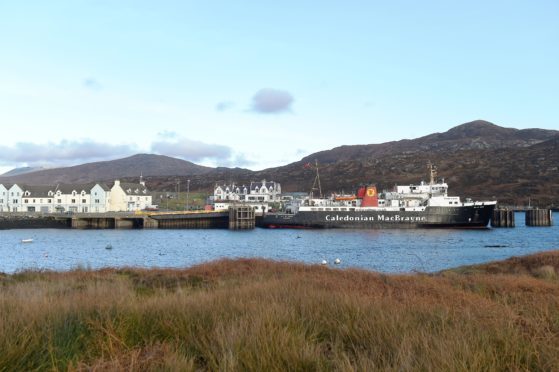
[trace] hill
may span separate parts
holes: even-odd
[[[391,188],[395,184],[412,183],[427,179],[426,164],[430,161],[439,167],[439,175],[449,182],[451,194],[467,197],[496,199],[507,204],[527,204],[529,198],[531,203],[542,206],[559,205],[559,131],[536,129],[522,129],[505,128],[486,121],[478,120],[457,126],[443,133],[436,133],[415,139],[407,139],[378,144],[343,146],[309,155],[299,161],[283,166],[257,171],[239,168],[213,168],[200,166],[190,162],[165,156],[142,154],[123,159],[41,171],[10,177],[0,177],[0,182],[16,182],[32,184],[81,183],[96,181],[111,181],[118,178],[135,182],[142,173],[151,189],[173,191],[178,177],[183,185],[190,179],[191,190],[210,192],[216,183],[230,182],[243,183],[264,179],[279,181],[284,191],[309,191],[314,178],[313,171],[304,168],[305,163],[319,161],[323,190],[327,192],[352,191],[359,185],[366,182],[376,183],[380,189]]]
[[[303,162],[318,160],[322,165],[342,161],[376,158],[398,154],[411,154],[420,152],[445,153],[470,150],[527,147],[547,140],[555,135],[559,134],[559,131],[536,129],[524,129],[504,128],[483,120],[477,120],[457,126],[443,133],[436,133],[415,139],[407,139],[378,144],[343,146],[313,154],[302,159]]]
[[[438,166],[440,176],[450,183],[450,194],[479,199],[496,199],[505,204],[522,205],[530,201],[532,205],[559,205],[559,131],[535,129],[521,130],[501,127],[485,121],[476,121],[456,126],[445,133],[437,133],[416,139],[368,145],[343,146],[310,155],[296,162],[283,166],[254,172],[246,170],[216,169],[206,175],[189,177],[191,188],[209,190],[216,182],[233,181],[244,183],[254,180],[266,179],[281,182],[283,191],[310,191],[315,173],[303,166],[309,162],[314,163],[315,159],[319,162],[322,185],[325,192],[354,191],[359,184],[370,182],[382,189],[392,188],[396,184],[408,184],[427,179],[426,163],[431,162]],[[158,188],[172,190],[176,178],[150,178],[151,184]]]
[[[4,175],[0,178],[0,182],[15,182],[34,185],[50,185],[60,183],[68,184],[75,183],[85,183],[99,181],[111,181],[115,179],[133,177],[137,180],[141,175],[158,177],[167,176],[195,175],[207,173],[213,169],[211,168],[202,166],[183,160],[161,155],[145,154],[140,154],[116,160],[90,163],[69,167],[45,170],[8,177]]]
[[[0,175],[0,177],[7,177],[20,175],[39,171],[47,169],[43,167],[19,167],[21,168],[16,168],[9,171]]]
[[[438,371],[486,370],[505,371],[530,370],[555,371],[559,363],[559,309],[559,252],[549,252],[433,274],[390,275],[351,269],[331,269],[323,266],[250,259],[222,260],[184,269],[108,269],[93,271],[80,269],[63,273],[30,271],[0,276],[2,315],[0,319],[0,371],[58,370],[168,370],[187,371],[212,370],[274,371],[285,370],[413,370]]]

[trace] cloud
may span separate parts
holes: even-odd
[[[255,93],[252,100],[252,111],[264,114],[273,114],[287,112],[291,110],[291,106],[294,100],[293,96],[288,92],[286,91],[268,88],[264,88]]]
[[[165,130],[162,131],[157,133],[157,136],[164,139],[173,139],[179,136],[177,132],[173,131]]]
[[[102,89],[104,87],[94,78],[90,78],[92,77],[84,79],[83,84],[84,87],[91,90],[98,91]]]
[[[235,103],[231,101],[221,101],[223,102],[218,102],[215,107],[216,111],[221,112],[227,111],[228,110],[234,107]]]
[[[138,150],[133,146],[127,145],[116,145],[96,142],[92,140],[86,139],[85,140],[73,141],[64,140],[60,142],[56,143],[51,142],[42,144],[38,144],[26,142],[19,142],[10,147],[6,146],[0,146],[0,164],[26,163],[30,165],[43,164],[60,164],[76,163],[87,161],[101,160],[131,155]]]
[[[151,148],[152,152],[158,153],[164,155],[176,157],[195,162],[206,160],[225,161],[231,157],[232,151],[230,147],[224,145],[212,144],[208,144],[200,141],[192,140],[185,138],[179,137],[173,139],[169,138],[165,138],[152,142]]]
[[[218,166],[225,167],[248,167],[256,164],[258,163],[247,158],[246,154],[242,153],[235,153],[231,158],[227,159],[225,159],[219,162]]]

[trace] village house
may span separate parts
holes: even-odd
[[[243,185],[241,186],[233,184],[226,185],[218,185],[214,188],[213,201],[215,210],[228,210],[230,203],[243,203],[251,205],[257,214],[267,212],[271,209],[269,203],[281,202],[281,185],[276,182],[269,182],[263,180],[260,182],[251,182],[249,186]]]
[[[0,212],[18,212],[23,211],[22,202],[23,191],[21,187],[16,184],[0,184]]]
[[[281,185],[277,182],[267,182],[265,179],[260,182],[251,182],[249,186],[243,185],[241,186],[233,184],[227,185],[217,185],[214,189],[214,201],[218,202],[221,201],[231,201],[254,202],[279,202],[281,199]]]
[[[152,206],[152,198],[143,182],[137,183],[121,183],[117,179],[111,188],[102,183],[79,185],[65,185],[47,186],[7,185],[0,184],[0,212],[31,212],[54,213],[70,212],[75,213],[97,213],[127,211],[138,211]]]

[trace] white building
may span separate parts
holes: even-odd
[[[54,200],[55,194],[51,186],[22,186],[23,192],[23,212],[37,212],[50,213],[54,212],[53,202]]]
[[[131,211],[142,210],[152,206],[152,196],[149,194],[144,182],[137,183],[122,183],[117,179],[110,191],[110,211]]]
[[[12,212],[19,212],[23,211],[22,203],[23,189],[16,184],[6,186],[7,190],[6,210]]]
[[[8,211],[7,204],[8,192],[8,188],[2,184],[0,184],[0,212],[4,212]]]
[[[99,213],[121,211],[135,211],[144,209],[152,206],[152,198],[143,181],[137,184],[131,183],[121,183],[117,179],[111,189],[104,183],[80,185],[68,185],[46,186],[6,185],[0,184],[0,212],[31,212],[54,213],[70,212],[77,213]]]
[[[97,213],[102,213],[110,211],[110,193],[111,189],[106,184],[102,183],[96,183],[92,188],[90,194],[90,202],[91,200],[90,208],[90,212]]]
[[[277,202],[281,201],[281,185],[276,182],[267,182],[265,179],[260,182],[251,182],[249,187],[243,185],[241,186],[233,184],[227,185],[217,185],[214,189],[214,201],[217,202],[233,201],[250,202]]]
[[[269,182],[263,180],[260,182],[251,182],[249,186],[243,185],[242,186],[233,184],[227,185],[215,185],[213,198],[215,210],[227,210],[232,203],[241,203],[251,205],[254,209],[256,214],[267,213],[270,209],[269,203],[281,202],[281,185],[276,182]]]

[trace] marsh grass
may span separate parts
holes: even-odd
[[[107,269],[95,271],[83,270],[62,273],[29,271],[0,277],[0,371],[31,370],[274,370],[550,370],[559,365],[559,283],[555,274],[559,266],[559,252],[551,252],[434,274],[386,275],[356,270],[339,270],[316,266],[253,259],[221,260],[182,270]]]

